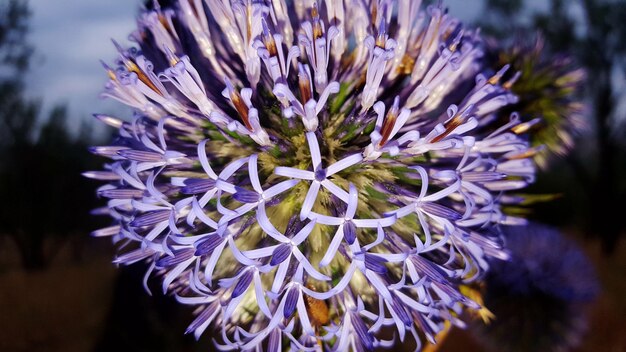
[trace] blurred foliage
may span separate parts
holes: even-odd
[[[27,1],[11,1],[0,5],[0,197],[3,201],[0,205],[0,235],[8,235],[14,240],[20,252],[23,265],[26,269],[44,268],[56,249],[72,235],[83,237],[93,225],[88,213],[95,205],[92,186],[80,173],[97,165],[87,151],[87,141],[91,131],[84,125],[77,137],[68,133],[67,112],[65,106],[57,106],[48,114],[47,118],[40,121],[41,112],[39,101],[25,98],[24,77],[27,72],[33,50],[26,40],[29,14]],[[45,247],[51,238],[56,245],[51,248]]]
[[[548,171],[540,175],[535,191],[540,192],[547,190],[564,194],[558,204],[544,205],[536,208],[537,218],[554,224],[584,227],[587,233],[601,239],[605,250],[611,252],[620,236],[626,229],[624,223],[618,220],[620,205],[626,201],[626,155],[623,135],[626,110],[618,104],[625,96],[625,92],[619,91],[614,79],[626,76],[626,27],[622,24],[626,16],[626,1],[608,0],[549,0],[545,12],[533,12],[523,0],[486,0],[484,14],[479,23],[485,33],[499,39],[504,45],[494,61],[494,69],[500,67],[505,59],[512,60],[514,68],[523,72],[519,86],[512,88],[522,96],[520,109],[544,118],[544,126],[553,126],[540,132],[539,137],[554,151],[563,154],[564,149],[554,149],[555,143],[567,143],[571,134],[569,128],[578,120],[577,115],[583,114],[584,125],[575,141],[575,149],[565,158],[552,158]],[[560,98],[569,95],[580,72],[573,69],[576,64],[588,75],[581,88],[583,95],[580,100],[588,105],[587,109],[581,111],[574,101]],[[542,90],[543,99],[536,105],[524,105],[525,97],[537,89]],[[527,44],[529,34],[542,32],[537,38],[545,37],[545,44],[534,50]],[[535,73],[532,77],[524,77],[532,65]],[[568,56],[572,63],[564,65],[562,60]],[[523,52],[527,55],[515,55]]]
[[[0,3],[0,64],[4,66],[9,66],[15,69],[14,73],[19,73],[24,71],[28,68],[29,60],[33,52],[33,48],[25,42],[25,38],[27,33],[28,25],[27,21],[30,14],[27,1],[21,0],[11,0]],[[2,69],[0,73],[4,73]]]

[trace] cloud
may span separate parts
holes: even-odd
[[[29,93],[32,97],[43,98],[44,110],[59,102],[68,103],[73,116],[74,122],[85,117],[87,112],[94,111],[106,112],[111,110],[114,104],[104,101],[99,98],[106,76],[98,60],[111,61],[115,56],[115,50],[109,39],[114,38],[123,43],[129,44],[127,36],[134,29],[138,3],[125,0],[91,1],[77,0],[36,0],[30,2],[32,11],[30,41],[37,48],[33,68],[27,77]]]

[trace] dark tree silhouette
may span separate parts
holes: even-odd
[[[71,135],[66,121],[68,115],[65,106],[57,106],[40,122],[40,103],[36,100],[30,100],[25,97],[25,83],[23,78],[28,69],[33,50],[27,41],[29,11],[27,1],[16,1],[0,4],[0,200],[0,234],[11,236],[20,252],[23,265],[26,269],[39,269],[44,267],[56,249],[72,235],[83,237],[94,225],[87,212],[95,206],[92,183],[80,176],[82,172],[95,166],[99,162],[87,153],[88,130],[84,128],[78,136]],[[52,248],[45,248],[48,242],[54,242]]]

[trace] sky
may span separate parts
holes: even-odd
[[[106,75],[99,61],[101,58],[110,63],[116,54],[110,39],[113,38],[127,45],[131,43],[126,39],[135,27],[135,17],[139,7],[139,1],[131,0],[31,0],[30,4],[32,11],[30,41],[35,48],[36,54],[28,80],[28,90],[32,96],[43,100],[44,111],[59,103],[68,103],[73,128],[81,121],[91,118],[91,114],[98,112],[123,112],[121,105],[109,99],[100,99],[99,95],[106,80]]]
[[[106,75],[100,64],[100,59],[110,63],[115,57],[116,52],[109,39],[113,38],[125,45],[129,45],[128,36],[135,28],[135,17],[138,12],[140,0],[30,0],[32,12],[30,42],[35,46],[37,55],[28,78],[30,96],[42,99],[45,112],[58,103],[66,103],[69,109],[72,128],[76,131],[81,122],[91,118],[91,113],[108,113],[129,116],[129,110],[111,99],[100,99],[99,95],[106,80]],[[482,8],[482,0],[446,0],[450,13],[466,22],[470,22],[478,16]]]

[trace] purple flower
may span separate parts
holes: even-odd
[[[555,229],[534,223],[524,226],[509,227],[503,232],[511,259],[494,266],[485,279],[486,289],[484,296],[485,305],[497,318],[488,324],[472,324],[472,329],[484,346],[493,351],[527,351],[531,350],[552,351],[570,350],[576,348],[584,337],[587,326],[587,309],[599,292],[599,283],[592,264],[579,247],[572,241]]]
[[[385,341],[379,332],[386,326],[394,327],[401,341],[410,336],[420,348],[420,334],[432,340],[446,320],[461,325],[456,317],[464,308],[477,309],[478,305],[460,293],[459,286],[480,277],[489,267],[488,257],[507,258],[495,233],[496,225],[524,222],[501,212],[502,205],[518,198],[501,195],[524,187],[534,179],[533,151],[524,137],[513,132],[520,122],[514,114],[508,124],[493,127],[493,116],[517,99],[501,79],[507,67],[494,74],[483,68],[479,33],[465,29],[439,5],[420,10],[420,1],[282,0],[180,0],[170,9],[155,7],[139,16],[139,28],[132,36],[139,48],[121,48],[114,68],[104,65],[109,77],[104,94],[134,108],[135,118],[128,123],[108,115],[95,115],[119,132],[112,145],[92,148],[93,152],[111,159],[103,171],[88,172],[84,175],[107,182],[99,191],[115,224],[94,234],[123,242],[117,263],[148,261],[162,279],[164,291],[174,293],[180,302],[198,306],[198,316],[188,329],[198,337],[210,326],[221,331],[215,342],[220,349],[289,348],[296,350],[369,350],[393,345],[395,338]]]

